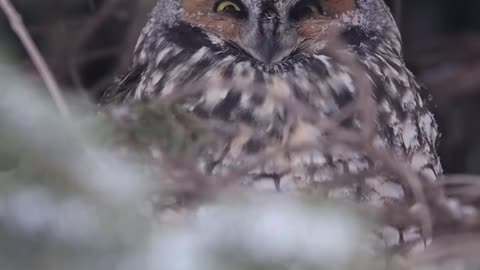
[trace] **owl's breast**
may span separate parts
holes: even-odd
[[[203,47],[193,53],[173,46],[157,47],[155,60],[144,63],[146,67],[136,88],[132,93],[137,98],[149,97],[170,98],[174,97],[185,111],[205,121],[214,123],[230,130],[227,136],[218,141],[201,159],[205,173],[227,174],[233,171],[246,171],[251,176],[247,182],[253,185],[263,185],[262,178],[273,178],[274,188],[284,190],[298,189],[315,186],[327,193],[359,196],[369,201],[399,200],[405,195],[393,176],[377,173],[379,162],[372,159],[360,150],[332,142],[336,134],[331,134],[332,127],[337,125],[351,131],[357,131],[363,128],[358,114],[358,99],[364,90],[375,100],[371,105],[377,113],[375,139],[377,146],[390,150],[400,160],[410,163],[418,172],[425,172],[432,180],[442,171],[435,151],[436,123],[417,92],[418,87],[401,60],[379,49],[379,53],[366,56],[359,61],[366,71],[361,73],[327,52],[314,55],[298,55],[282,63],[270,66],[262,66],[257,63]],[[371,89],[360,89],[358,79],[364,75],[371,84]],[[367,185],[350,184],[357,178],[362,178]]]
[[[244,184],[275,190],[287,191],[302,190],[316,190],[330,196],[337,196],[363,200],[375,203],[402,199],[404,195],[403,190],[390,176],[378,174],[376,165],[362,152],[341,144],[331,143],[331,128],[336,124],[353,131],[360,129],[361,125],[355,115],[344,114],[354,103],[358,95],[353,76],[347,67],[335,62],[328,56],[317,56],[290,64],[288,73],[279,66],[277,70],[262,70],[248,62],[236,62],[232,59],[228,59],[211,66],[193,86],[201,90],[187,94],[182,104],[183,109],[203,120],[218,123],[233,131],[219,141],[201,158],[202,168],[208,174],[228,175],[240,171],[248,172],[248,176],[243,180]],[[377,138],[384,146],[389,144],[381,131]],[[169,91],[175,87],[166,87],[162,91]],[[366,185],[352,184],[362,182]],[[380,131],[385,128],[379,125]]]

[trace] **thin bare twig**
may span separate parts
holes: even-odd
[[[69,118],[71,114],[61,93],[60,88],[48,66],[45,60],[36,46],[24,24],[20,15],[12,5],[9,0],[0,0],[0,7],[6,15],[13,30],[17,35],[38,71],[43,80],[46,85],[55,104],[63,116]]]

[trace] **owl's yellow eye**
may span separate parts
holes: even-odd
[[[245,7],[242,3],[241,0],[221,0],[214,6],[213,10],[214,12],[231,16],[237,19],[245,19],[248,17],[248,13]]]
[[[218,13],[225,13],[223,12],[234,13],[240,12],[242,11],[241,7],[237,4],[231,1],[221,1],[216,7],[215,11]]]
[[[248,17],[247,16],[247,12],[241,2],[237,0],[220,0],[215,6],[213,10],[217,13],[222,13],[227,14],[239,19]]]

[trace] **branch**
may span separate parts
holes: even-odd
[[[10,2],[9,0],[0,0],[0,8],[4,11],[13,30],[20,40],[47,87],[50,94],[53,99],[55,104],[62,115],[67,118],[70,118],[71,114],[61,94],[60,88],[53,75],[30,35],[23,22],[21,17]]]

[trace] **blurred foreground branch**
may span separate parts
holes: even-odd
[[[0,0],[0,6],[6,15],[12,28],[17,35],[38,71],[51,95],[58,109],[63,116],[69,118],[71,115],[67,105],[62,96],[60,88],[53,75],[37,47],[32,39],[25,26],[19,13],[15,9],[9,0]]]

